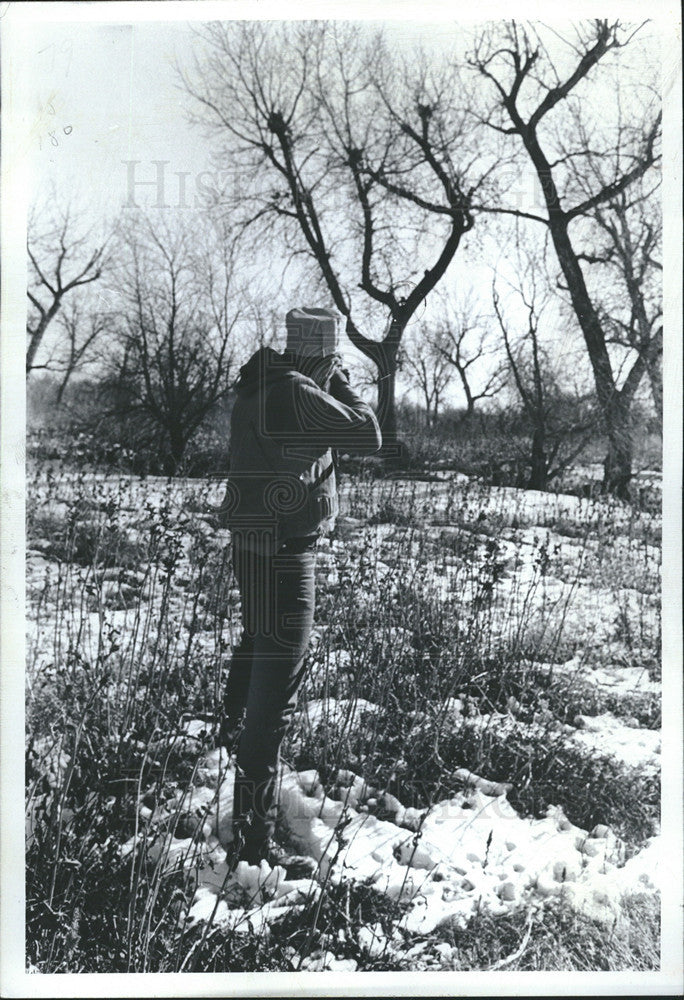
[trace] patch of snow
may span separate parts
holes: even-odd
[[[557,674],[565,674],[610,690],[617,694],[646,693],[658,693],[661,689],[660,681],[651,679],[647,670],[643,668],[626,666],[620,663],[613,663],[601,666],[595,666],[585,662],[581,656],[576,656],[566,662],[552,665],[553,672]]]
[[[523,903],[534,906],[551,897],[564,898],[575,908],[609,923],[619,914],[622,894],[635,891],[656,891],[659,886],[658,839],[624,865],[622,846],[609,828],[599,826],[589,833],[571,824],[559,807],[550,807],[544,819],[520,818],[503,794],[494,796],[475,788],[423,810],[406,809],[392,796],[379,793],[350,771],[338,773],[339,800],[326,795],[316,771],[286,771],[281,775],[279,798],[283,826],[297,849],[318,861],[318,875],[336,885],[342,878],[371,886],[379,893],[404,904],[403,931],[426,935],[446,920],[466,926],[475,911],[483,908],[495,916]],[[311,878],[288,882],[282,869],[240,863],[235,874],[225,877],[223,891],[200,871],[200,886],[190,909],[191,920],[205,920],[215,909],[214,921],[225,928],[266,932],[270,922],[321,890]],[[233,773],[229,766],[215,781],[205,851],[230,843]],[[378,927],[361,928],[358,944],[373,956],[392,946]],[[382,819],[367,810],[369,801],[379,801],[395,820]],[[186,841],[172,845],[175,858],[189,851]],[[214,769],[224,764],[222,756],[214,754]]]
[[[336,958],[333,952],[317,950],[303,958],[298,970],[305,971],[319,972],[324,971],[343,972],[356,971],[358,967],[356,961],[352,959],[342,959]]]
[[[330,699],[313,699],[306,702],[303,706],[300,713],[303,721],[312,729],[323,722],[330,724],[343,724],[351,729],[359,723],[361,715],[366,712],[374,714],[380,710],[377,705],[363,698],[343,699]]]
[[[659,692],[661,685],[645,670],[620,664],[619,622],[633,631],[633,641],[655,651],[658,621],[659,549],[640,539],[656,537],[657,515],[639,514],[634,535],[634,511],[617,502],[481,486],[452,476],[448,482],[380,481],[369,485],[369,514],[390,502],[410,514],[408,525],[374,524],[342,515],[353,537],[322,541],[317,570],[333,588],[351,570],[357,586],[357,606],[388,598],[407,583],[450,602],[474,621],[479,612],[471,606],[489,572],[493,583],[484,604],[490,634],[539,636],[539,644],[562,623],[573,644],[601,657],[601,666],[592,666],[579,656],[551,669],[618,694]],[[556,806],[542,820],[523,819],[509,806],[504,789],[482,783],[426,810],[407,808],[393,796],[370,788],[359,775],[340,770],[335,788],[327,795],[315,771],[282,775],[280,801],[284,827],[294,843],[319,863],[319,875],[335,883],[348,878],[406,905],[404,929],[425,935],[447,919],[465,925],[479,906],[494,914],[557,897],[598,919],[613,921],[624,893],[658,890],[662,876],[658,837],[625,864],[621,845],[606,827],[587,832],[573,826]],[[213,919],[222,927],[267,933],[272,920],[310,905],[321,890],[315,879],[288,881],[282,868],[241,864],[229,875],[225,850],[231,840],[234,771],[224,749],[205,755],[194,773],[197,786],[154,809],[139,807],[139,833],[120,849],[126,854],[144,848],[152,862],[197,868],[199,887],[191,906],[190,922]],[[33,663],[46,669],[73,643],[82,657],[94,663],[122,640],[129,663],[146,653],[134,627],[135,611],[120,608],[146,580],[111,569],[104,581],[115,607],[84,614],[97,605],[97,587],[86,594],[87,571],[71,565],[60,597],[57,564],[45,558],[50,540],[37,539],[27,561],[29,596],[39,606],[30,628]],[[134,528],[141,511],[167,506],[183,525],[188,497],[220,501],[223,485],[95,475],[74,477],[64,473],[58,499],[46,499],[51,513],[65,513],[81,483],[95,483],[98,498],[113,497]],[[624,719],[583,716],[571,738],[589,752],[609,753],[633,766],[658,767],[660,734],[624,725]],[[361,713],[378,709],[363,699],[327,700],[310,700],[301,710],[301,721],[312,726],[326,719],[358,725]],[[301,964],[312,971],[357,968],[352,960],[338,959],[326,944]],[[378,925],[360,929],[358,944],[371,956],[395,946]],[[175,747],[198,753],[206,724],[193,719],[177,737]],[[184,555],[179,597],[172,592],[170,614],[179,624],[187,610],[181,598],[192,573]],[[436,559],[432,545],[448,534],[466,539],[465,555],[447,551]],[[345,674],[348,651],[332,650],[318,673]],[[157,575],[146,590],[147,613],[153,616],[162,577]],[[393,648],[412,643],[412,633],[397,629],[391,637]],[[505,717],[479,716],[483,724],[519,724]],[[432,947],[436,962],[450,963],[452,955]],[[464,706],[455,698],[447,708],[459,717]],[[173,651],[181,651],[188,640],[182,629]],[[55,759],[53,781],[61,780],[62,761]],[[146,749],[168,750],[168,738]],[[366,494],[350,497],[357,507]],[[181,837],[170,836],[174,821]]]
[[[389,945],[388,940],[380,923],[376,923],[371,925],[366,925],[359,928],[357,935],[357,939],[360,947],[372,957],[377,957],[385,952]]]
[[[563,725],[562,731],[589,751],[611,756],[631,767],[660,770],[661,732],[630,725],[609,713],[597,716],[580,715],[575,718],[575,726]],[[514,730],[519,734],[529,732],[531,741],[541,737],[544,730],[539,730],[539,725],[544,725],[544,717],[536,714],[532,723],[519,721],[514,714],[492,713],[484,713],[469,717],[469,724],[485,730],[496,726],[499,736],[503,736],[505,732]],[[506,786],[497,787],[495,783],[478,780],[482,791],[502,791]]]
[[[573,739],[589,749],[613,756],[630,766],[658,769],[660,765],[661,735],[658,731],[628,726],[612,715],[607,713],[599,716],[578,716],[575,721],[580,729],[573,735]]]

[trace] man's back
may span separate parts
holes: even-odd
[[[242,369],[231,421],[231,456],[227,501],[232,507],[226,521],[233,530],[251,531],[273,530],[279,543],[290,537],[314,534],[332,527],[337,510],[335,474],[331,449],[361,453],[373,453],[381,447],[381,436],[373,410],[351,390],[345,377],[334,371],[327,391],[288,362],[287,358],[269,349],[260,349]]]

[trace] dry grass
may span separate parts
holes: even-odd
[[[358,476],[344,481],[344,511],[333,547],[322,546],[316,631],[302,700],[324,697],[366,698],[381,708],[360,727],[295,728],[288,737],[285,759],[299,767],[316,767],[325,783],[343,766],[395,793],[406,804],[426,805],[455,790],[453,772],[463,766],[514,785],[512,801],[522,814],[541,815],[549,803],[560,804],[578,825],[611,824],[632,851],[652,833],[658,818],[658,779],[573,745],[567,728],[575,714],[609,711],[658,727],[660,707],[657,694],[602,693],[594,686],[553,674],[549,667],[587,645],[597,623],[591,618],[614,600],[615,620],[607,623],[602,655],[634,664],[653,662],[657,650],[659,571],[657,518],[619,505],[559,498],[536,508],[526,494],[463,483],[385,481]],[[139,804],[164,802],[194,785],[201,754],[177,740],[184,714],[211,710],[220,693],[231,645],[237,637],[238,607],[225,540],[203,527],[196,514],[218,490],[206,484],[103,477],[37,466],[29,485],[30,615],[32,621],[27,672],[27,915],[28,959],[41,971],[140,971],[290,969],[337,933],[339,955],[360,961],[359,968],[381,968],[385,959],[364,957],[355,941],[358,927],[374,919],[395,926],[400,917],[372,891],[353,888],[352,927],[339,925],[339,886],[326,889],[314,923],[282,924],[267,940],[185,927],[196,865],[169,869],[164,836],[186,821],[179,807],[156,832],[160,849],[155,863],[143,849],[122,857],[119,846],[143,830]],[[540,910],[515,968],[653,968],[657,966],[656,906],[646,898],[625,903],[623,924],[609,931],[562,910]],[[482,914],[457,938],[458,968],[488,968],[517,950],[525,933],[525,914],[495,919]],[[637,616],[623,594],[627,580],[639,581]],[[455,697],[463,708],[457,723],[447,709]],[[202,846],[199,834],[191,847],[198,865]]]

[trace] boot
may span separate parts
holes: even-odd
[[[288,880],[307,878],[312,878],[318,870],[318,864],[313,857],[294,854],[272,839],[260,845],[245,843],[239,853],[239,860],[243,860],[252,865],[257,865],[264,859],[272,868],[278,866],[284,869]]]

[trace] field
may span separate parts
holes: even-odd
[[[659,891],[664,873],[659,854],[661,682],[660,649],[661,529],[656,475],[650,505],[493,487],[447,472],[416,479],[377,479],[362,471],[342,477],[339,526],[319,548],[317,617],[297,719],[284,746],[280,796],[280,838],[318,861],[317,877],[287,882],[281,869],[240,867],[227,874],[233,764],[201,717],[215,706],[239,626],[228,533],[214,531],[201,516],[222,496],[220,482],[103,475],[39,462],[28,472],[27,859],[27,964],[37,972],[451,969],[650,970],[659,968]]]

